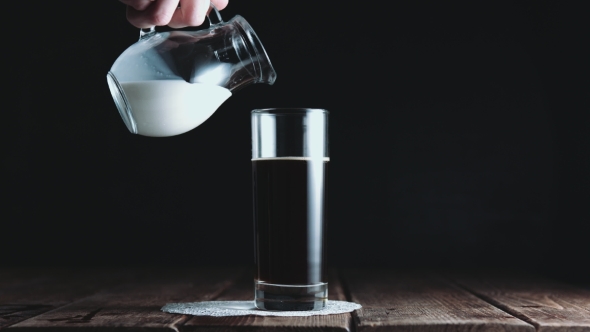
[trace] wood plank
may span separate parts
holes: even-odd
[[[94,294],[104,287],[108,287],[128,279],[132,276],[128,270],[103,270],[99,271],[86,269],[42,269],[20,268],[18,269],[5,269],[0,277],[0,329],[7,327],[30,318],[73,302],[84,297]]]
[[[218,317],[196,316],[192,317],[178,329],[183,332],[202,331],[216,332],[227,331],[253,332],[261,331],[350,331],[352,322],[350,313],[346,314],[303,317],[266,317],[253,315],[237,317]],[[253,273],[248,273],[241,277],[238,283],[228,289],[215,300],[223,301],[246,300],[253,300],[254,293],[254,277]],[[346,300],[345,295],[337,275],[334,271],[330,271],[328,284],[329,288],[328,292],[330,300]]]
[[[41,328],[48,331],[68,329],[68,331],[108,331],[119,330],[132,331],[139,330],[162,331],[177,331],[176,325],[189,318],[183,315],[165,313],[160,310],[163,305],[170,302],[184,302],[209,300],[215,297],[233,282],[241,271],[234,269],[164,269],[160,271],[153,271],[142,279],[120,285],[35,317],[9,327],[6,331],[37,331]]]
[[[353,314],[359,332],[370,331],[391,331],[450,332],[477,332],[481,331],[534,332],[534,327],[499,309],[432,273],[424,272],[407,272],[403,273],[389,270],[352,270],[343,272],[343,280],[352,300],[360,304],[364,307]]]
[[[492,273],[487,272],[469,276],[452,276],[456,282],[480,297],[502,309],[534,325],[538,332],[590,332],[590,291],[576,288],[572,286],[534,276],[511,273],[506,274]]]
[[[4,268],[0,273],[0,329],[4,328],[11,325],[55,308],[56,305],[65,304],[56,299],[47,298],[48,293],[42,294],[34,292],[28,296],[25,294],[20,294],[22,289],[28,290],[57,283],[60,279],[56,280],[57,274],[64,275],[73,271],[60,270],[58,274],[56,270],[45,270],[26,268]]]

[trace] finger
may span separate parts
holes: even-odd
[[[180,7],[176,11],[172,17],[170,22],[168,25],[174,28],[180,28],[188,26],[197,26],[201,25],[204,21],[206,15],[209,8],[209,0],[180,0]]]
[[[154,0],[120,0],[120,1],[128,6],[129,6],[138,11],[145,11]]]
[[[152,2],[145,10],[139,11],[130,6],[127,7],[127,18],[130,23],[139,28],[147,28],[155,26],[159,26],[168,25],[178,6],[179,0],[158,0]]]

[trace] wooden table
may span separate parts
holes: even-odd
[[[253,292],[252,272],[242,269],[221,268],[185,269],[146,269],[0,269],[0,328],[9,331],[39,331],[43,330],[90,331],[285,331],[308,330],[345,331],[398,331],[459,332],[500,331],[527,332],[542,331],[579,332],[590,331],[590,291],[532,276],[510,274],[417,272],[382,270],[354,270],[332,271],[329,282],[329,297],[333,300],[350,300],[361,304],[363,308],[350,314],[332,315],[297,318],[249,316],[225,318],[188,316],[164,313],[159,309],[167,303],[218,300],[252,300]]]

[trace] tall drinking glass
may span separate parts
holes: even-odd
[[[325,307],[328,295],[325,262],[326,191],[329,158],[328,141],[328,111],[321,109],[292,109],[265,109],[252,111],[252,162],[256,259],[255,292],[255,303],[259,309],[288,311],[319,310]]]

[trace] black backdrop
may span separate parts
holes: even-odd
[[[330,266],[437,267],[521,267],[581,281],[590,279],[585,267],[590,260],[588,199],[590,179],[588,28],[581,1],[566,4],[546,1],[474,2],[466,7],[453,2],[388,4],[388,8],[334,1],[302,2],[259,0],[233,0],[221,14],[227,20],[239,13],[250,22],[262,40],[279,76],[274,86],[256,84],[234,94],[207,122],[189,133],[169,138],[148,138],[129,134],[121,120],[108,91],[105,75],[117,56],[138,38],[138,31],[126,22],[123,4],[113,0],[91,2],[17,2],[6,6],[2,54],[5,146],[2,153],[1,266],[27,265],[178,265],[249,265],[253,263],[249,111],[269,107],[319,107],[331,111],[331,176],[330,181],[329,260]]]

